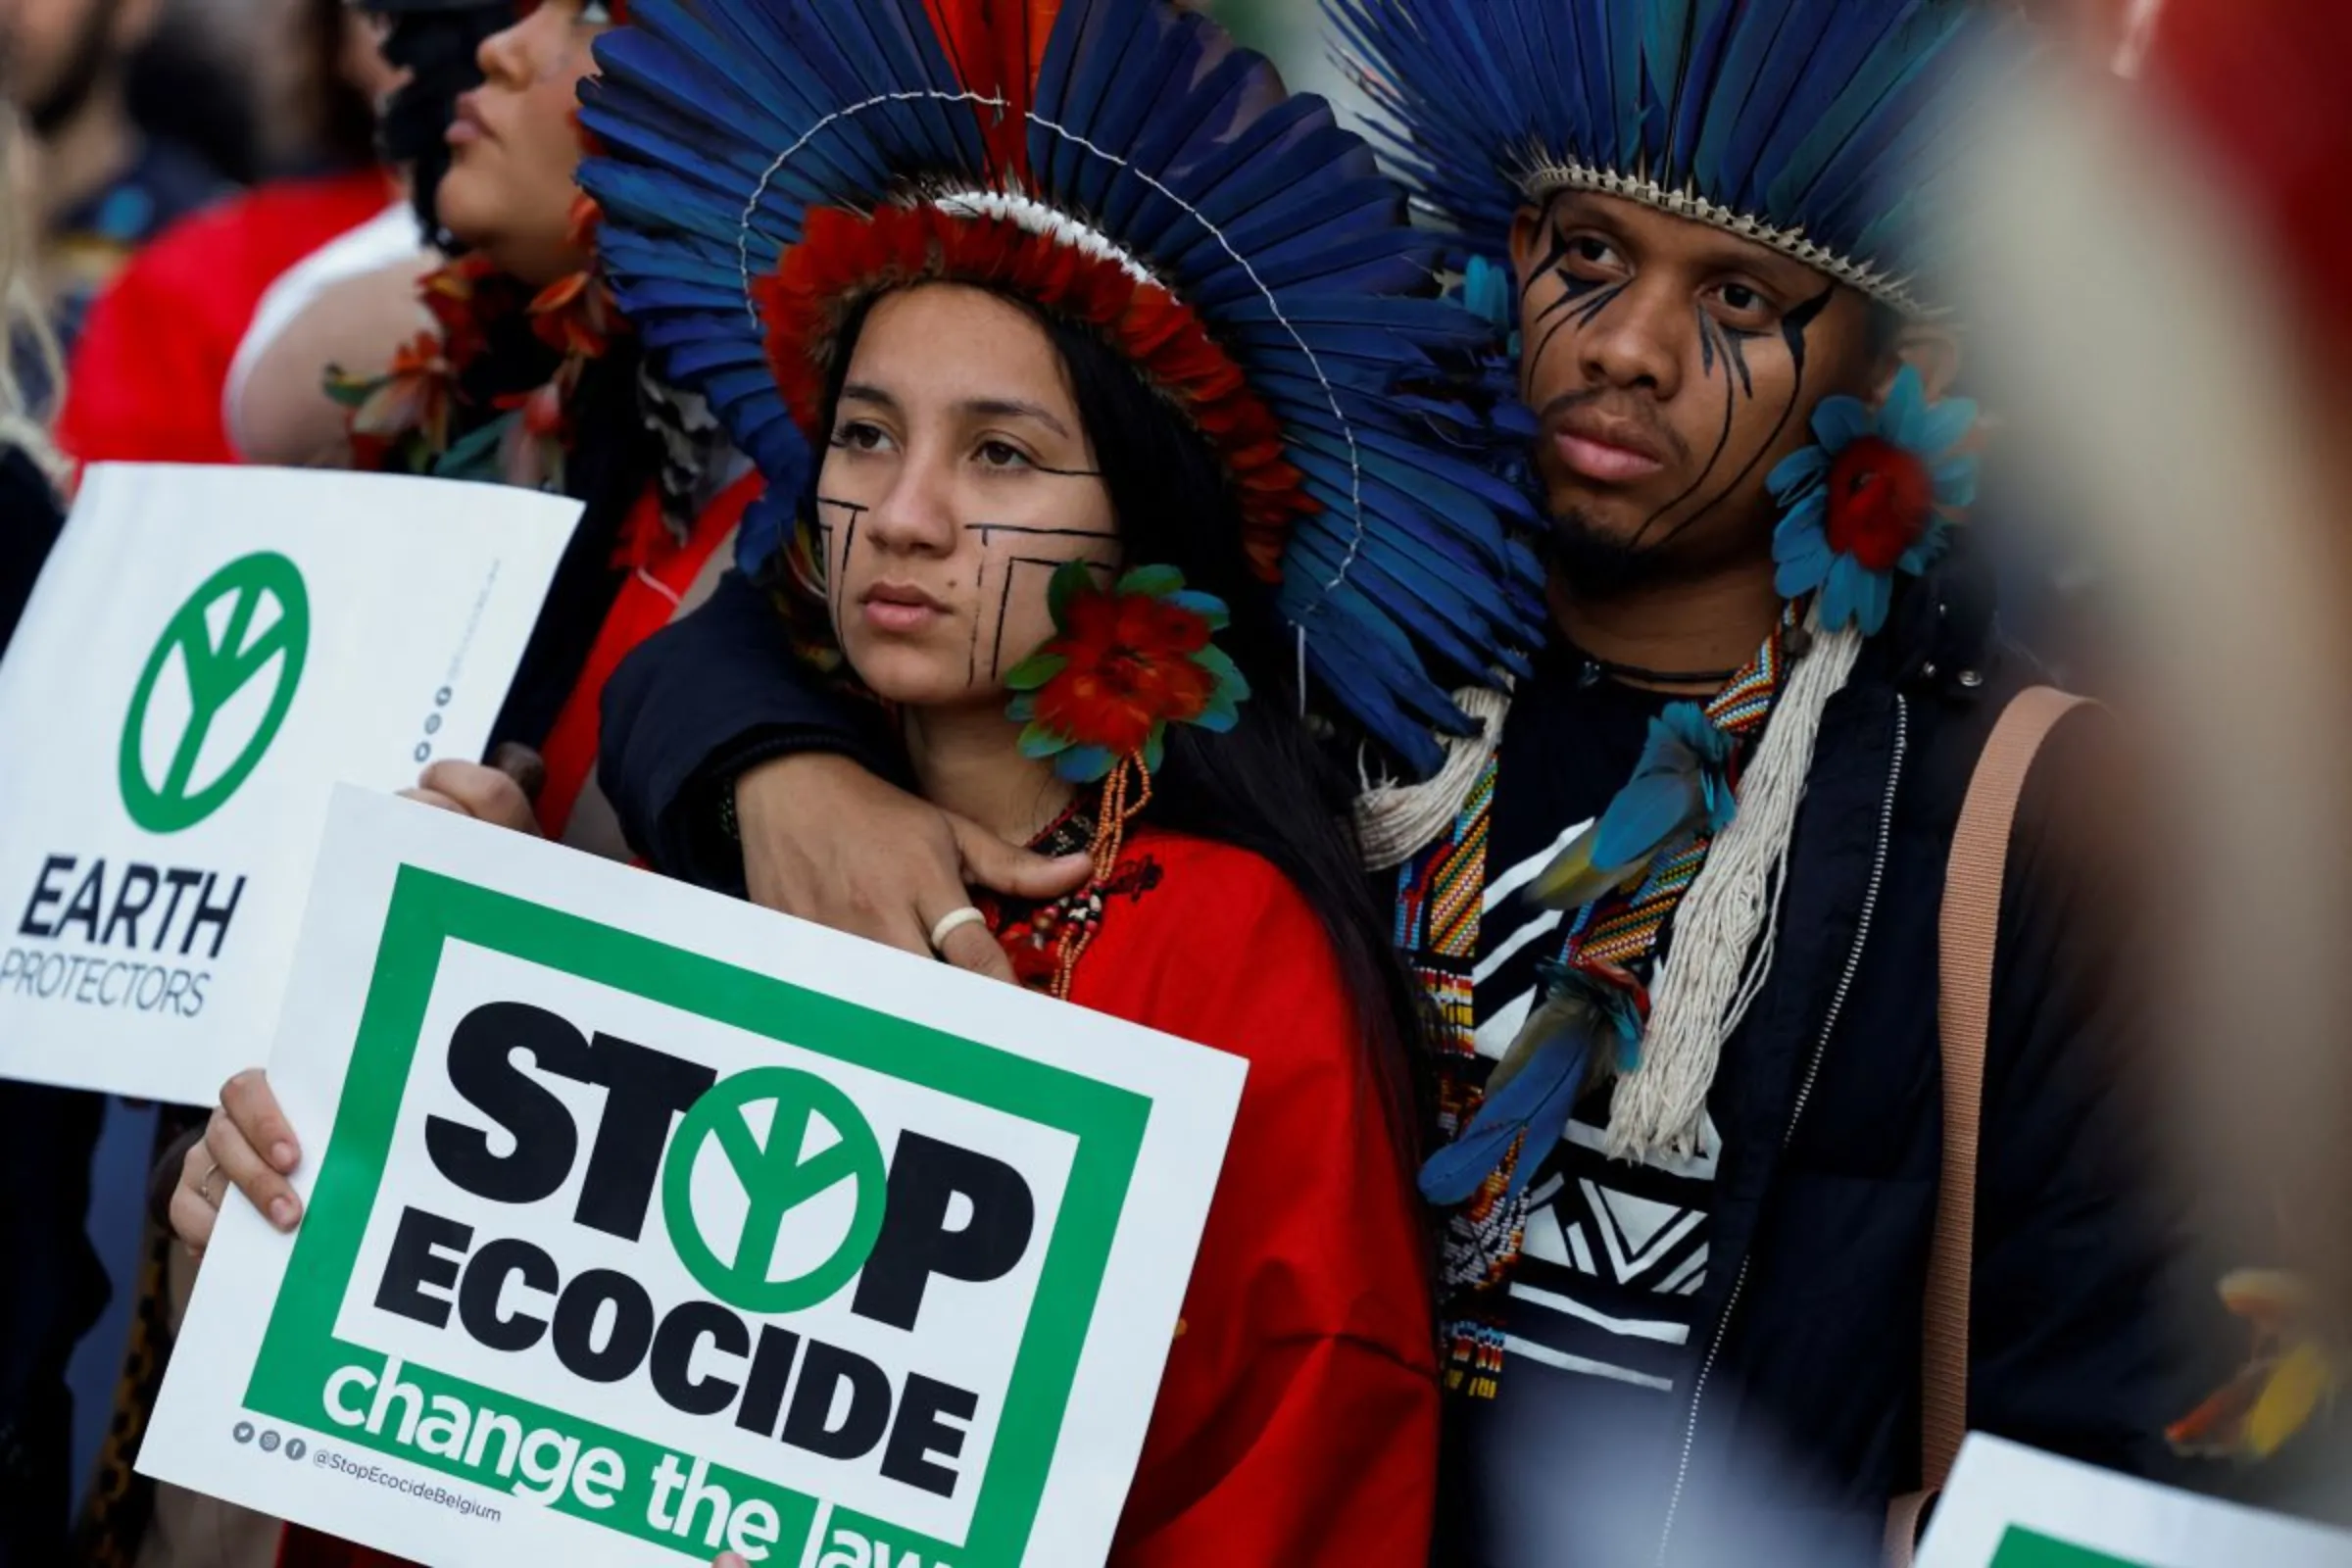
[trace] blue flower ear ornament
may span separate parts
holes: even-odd
[[[1874,636],[1886,622],[1896,572],[1918,577],[1935,564],[1948,546],[1951,523],[1976,499],[1978,458],[1956,452],[1978,419],[1974,401],[1959,399],[1931,404],[1916,368],[1904,367],[1879,410],[1846,396],[1825,397],[1811,417],[1816,444],[1788,458],[1770,474],[1768,485],[1785,512],[1775,534],[1776,589],[1787,599],[1817,592],[1821,625],[1832,632],[1850,625]]]

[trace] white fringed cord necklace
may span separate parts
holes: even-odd
[[[1671,947],[1652,989],[1652,1005],[1639,1068],[1617,1084],[1604,1149],[1609,1157],[1634,1160],[1694,1153],[1722,1050],[1762,988],[1776,947],[1779,907],[1797,809],[1802,801],[1824,710],[1850,676],[1864,641],[1855,628],[1823,634],[1809,617],[1814,646],[1795,664],[1740,788],[1737,815],[1711,847],[1699,874],[1673,918]]]
[[[1452,694],[1457,707],[1480,726],[1477,735],[1446,738],[1445,760],[1434,777],[1420,784],[1365,783],[1354,806],[1354,823],[1364,867],[1373,872],[1395,869],[1453,827],[1499,743],[1509,700],[1507,694],[1476,686]]]

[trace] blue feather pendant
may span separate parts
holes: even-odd
[[[1506,1160],[1514,1160],[1503,1198],[1515,1198],[1539,1172],[1562,1139],[1579,1097],[1603,1075],[1623,1074],[1636,1068],[1648,999],[1631,976],[1595,965],[1548,962],[1540,967],[1546,994],[1488,1080],[1478,1112],[1454,1140],[1425,1162],[1418,1183],[1425,1200],[1444,1207],[1468,1202]]]

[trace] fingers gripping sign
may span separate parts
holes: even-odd
[[[291,1231],[301,1216],[301,1202],[286,1178],[300,1165],[300,1148],[261,1069],[248,1069],[226,1081],[202,1138],[188,1148],[167,1213],[174,1233],[192,1255],[200,1258],[209,1244],[228,1189],[234,1186],[280,1231]]]
[[[545,768],[536,756],[519,747],[505,747],[493,764],[481,764],[444,760],[429,765],[420,776],[417,786],[404,793],[409,799],[495,825],[535,836],[542,832],[532,801],[534,779],[544,782]]]
[[[170,1479],[416,1560],[471,1560],[492,1508],[524,1557],[654,1564],[736,1552],[752,1565],[871,1561],[952,1568],[1102,1560],[1142,1435],[1241,1082],[1241,1065],[1197,1048],[677,889],[545,845],[352,790],[327,853],[336,887],[374,894],[320,900],[272,1070],[225,1085],[207,1142],[175,1171],[174,1230],[210,1253],[151,1440]],[[347,1480],[220,1441],[239,1419],[297,1433],[412,1498],[368,1514]],[[228,1203],[294,1201],[291,1236],[216,1218]]]

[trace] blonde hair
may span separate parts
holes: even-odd
[[[14,110],[0,105],[0,323],[5,323],[6,341],[0,345],[0,450],[21,450],[55,482],[62,481],[70,466],[51,437],[47,422],[63,387],[62,358],[57,338],[28,268],[35,248],[28,219],[28,192],[24,189],[23,158],[27,146],[23,123]],[[30,352],[50,392],[43,407],[32,406],[20,375],[20,354]]]

